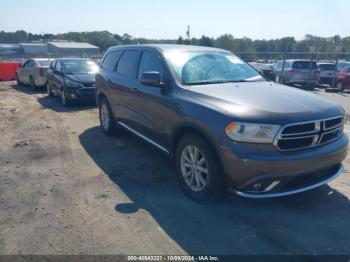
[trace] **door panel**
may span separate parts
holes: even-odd
[[[164,127],[165,110],[168,108],[165,105],[167,98],[162,88],[150,86],[147,86],[141,83],[142,74],[145,72],[159,72],[163,83],[165,78],[165,67],[161,57],[157,53],[149,51],[143,51],[141,57],[137,79],[132,81],[132,90],[133,94],[130,100],[129,104],[133,112],[132,119],[136,126],[137,130],[149,138],[158,143],[162,144],[163,140],[162,136]]]
[[[111,99],[110,103],[114,114],[118,119],[132,128],[136,128],[134,120],[135,116],[134,108],[130,107],[130,102],[134,97],[134,93],[131,87],[131,83],[136,76],[136,72],[139,59],[140,51],[135,49],[134,49],[124,51],[119,59],[117,66],[115,71],[111,73],[108,82],[109,90]]]

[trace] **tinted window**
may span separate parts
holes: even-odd
[[[309,69],[310,63],[309,61],[295,61],[293,64],[293,69]],[[317,69],[318,67],[316,63],[317,62],[312,62],[312,69]]]
[[[29,68],[33,67],[33,63],[32,60],[29,60],[25,65],[24,67]]]
[[[290,63],[286,61],[285,64],[285,69],[291,68],[290,67]]]
[[[60,72],[61,72],[62,69],[61,64],[60,62],[56,62],[55,69]]]
[[[157,55],[154,53],[146,51],[144,51],[141,58],[138,76],[138,79],[141,79],[141,77],[144,72],[155,71],[160,73],[161,79],[163,82],[164,72],[164,68],[161,60],[158,55]]]
[[[50,67],[52,69],[54,69],[56,64],[56,61],[52,61],[54,62],[51,62]]]
[[[114,69],[121,54],[121,51],[117,51],[113,52],[110,52],[106,57],[101,65],[101,68],[110,70],[112,71]]]
[[[135,70],[137,65],[138,59],[138,51],[134,50],[128,50],[130,51],[125,51],[122,55],[118,63],[117,69],[117,73],[118,73],[127,77],[132,78],[133,78],[135,74]]]
[[[332,70],[332,72],[335,68],[335,65],[333,64],[320,64],[319,67],[320,69],[325,70]]]

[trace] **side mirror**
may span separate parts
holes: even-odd
[[[141,77],[141,83],[147,86],[159,87],[160,88],[164,86],[164,85],[161,81],[160,77],[160,73],[155,71],[150,71],[148,72],[144,72]]]

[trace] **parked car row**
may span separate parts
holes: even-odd
[[[257,70],[268,80],[269,80],[288,85],[295,85],[312,88],[319,85],[332,85],[334,76],[335,76],[335,86],[341,91],[343,91],[350,88],[348,83],[350,63],[348,62],[339,62],[336,69],[335,63],[327,62],[310,62],[310,60],[291,59],[283,61],[277,61],[274,65],[261,63],[253,63],[255,62],[248,63]]]
[[[48,96],[59,96],[65,106],[71,104],[72,102],[95,101],[95,75],[99,68],[95,62],[89,59],[79,58],[40,59],[36,58],[34,59],[29,59],[17,70],[16,77],[18,85],[29,85],[35,88],[42,87],[46,87]]]
[[[254,68],[229,51],[214,48],[180,45],[129,45],[110,48],[104,55],[99,68],[93,61],[85,59],[55,59],[47,71],[47,91],[49,96],[55,95],[60,96],[64,105],[75,100],[96,98],[98,108],[101,130],[108,136],[118,134],[118,129],[122,127],[167,155],[173,160],[178,180],[184,192],[195,200],[207,200],[219,195],[227,190],[244,197],[253,198],[264,198],[285,196],[302,192],[323,186],[344,172],[342,162],[346,157],[349,140],[343,131],[345,122],[345,113],[342,107],[317,95],[279,84],[266,81]],[[307,68],[312,67],[313,84],[321,77],[317,64],[309,65],[307,61],[287,60],[286,74],[277,74],[280,83],[303,83]]]

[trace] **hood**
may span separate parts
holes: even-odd
[[[91,83],[95,82],[95,74],[83,73],[85,74],[65,74],[65,77],[72,81],[82,83],[82,84],[87,83]]]
[[[193,99],[198,100],[221,110],[227,114],[237,118],[242,121],[263,122],[274,124],[287,124],[285,123],[308,121],[337,116],[344,114],[344,110],[337,104],[311,92],[305,91],[295,88],[269,82],[244,82],[240,83],[230,83],[194,86],[190,88],[189,94]]]

